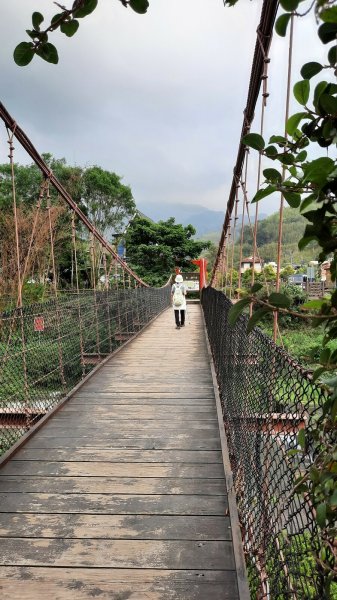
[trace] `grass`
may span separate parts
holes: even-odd
[[[286,351],[304,367],[310,369],[314,369],[317,364],[319,357],[319,349],[312,357],[311,353],[318,347],[321,347],[324,334],[322,327],[313,328],[308,325],[307,326],[295,329],[283,328],[281,330],[282,344],[279,338],[276,343],[281,346],[283,345]],[[334,340],[328,343],[328,347],[335,349],[337,348],[337,340]],[[272,328],[263,326],[262,329],[268,335],[272,336]]]

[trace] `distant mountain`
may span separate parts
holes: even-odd
[[[175,218],[176,223],[180,223],[185,226],[192,223],[196,230],[196,237],[205,237],[205,234],[218,232],[220,233],[223,225],[225,213],[222,211],[215,211],[200,205],[171,203],[173,204],[167,204],[140,202],[137,207],[141,211],[147,216],[155,221],[166,220],[171,217]],[[261,214],[259,218],[261,221],[266,215]]]
[[[171,217],[175,218],[176,223],[180,223],[185,226],[191,224],[195,227],[198,237],[210,231],[217,231],[221,229],[225,214],[221,211],[214,211],[200,205],[184,204],[180,204],[176,203],[172,204],[148,203],[144,202],[137,205],[142,212],[155,221],[166,220]]]

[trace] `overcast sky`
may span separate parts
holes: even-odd
[[[147,15],[138,15],[115,0],[100,0],[96,12],[81,21],[79,31],[72,39],[55,33],[50,40],[58,47],[60,59],[58,66],[48,64],[36,57],[28,67],[16,67],[11,55],[17,43],[27,39],[25,29],[30,28],[32,10],[38,10],[49,17],[58,11],[49,0],[10,0],[2,3],[0,29],[1,42],[0,77],[1,99],[10,113],[29,136],[40,152],[50,152],[58,158],[65,157],[69,164],[98,165],[118,173],[132,189],[137,204],[146,201],[165,203],[171,202],[200,204],[216,210],[225,210],[241,129],[249,76],[262,2],[258,0],[241,0],[235,8],[224,8],[222,0],[151,0]],[[273,47],[270,86],[271,95],[266,121],[269,132],[283,131],[287,42],[276,37]],[[294,81],[299,79],[299,65],[306,61],[319,59],[324,53],[316,42],[314,17],[309,17],[301,28],[301,37],[297,38],[295,50]],[[1,162],[5,162],[7,151],[3,135],[0,142]],[[276,204],[268,202],[261,210],[268,213],[275,211]],[[255,186],[254,161],[250,164],[251,188]],[[18,151],[17,159],[23,162],[24,156]]]

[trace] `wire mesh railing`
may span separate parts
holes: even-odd
[[[170,286],[159,288],[136,287],[123,289],[116,286],[111,289],[102,291],[82,291],[78,294],[66,293],[40,304],[35,304],[0,313],[0,455],[8,449],[45,414],[65,397],[100,361],[141,330],[170,303]]]
[[[324,397],[324,391],[312,382],[307,372],[258,328],[247,334],[247,317],[242,315],[233,328],[228,322],[228,313],[232,303],[224,294],[209,287],[202,291],[202,302],[207,329],[215,365],[230,456],[252,599],[291,600],[316,600],[325,598],[323,582],[312,554],[320,552],[317,527],[312,506],[296,494],[295,481],[312,460],[309,448],[306,455],[288,452],[297,448],[297,437],[300,429],[314,427],[315,418],[321,414]]]

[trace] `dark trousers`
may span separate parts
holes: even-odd
[[[183,326],[185,323],[185,310],[174,310],[175,316],[175,322],[177,326]],[[180,312],[180,316],[179,318],[179,314]],[[180,317],[180,321],[179,319]]]

